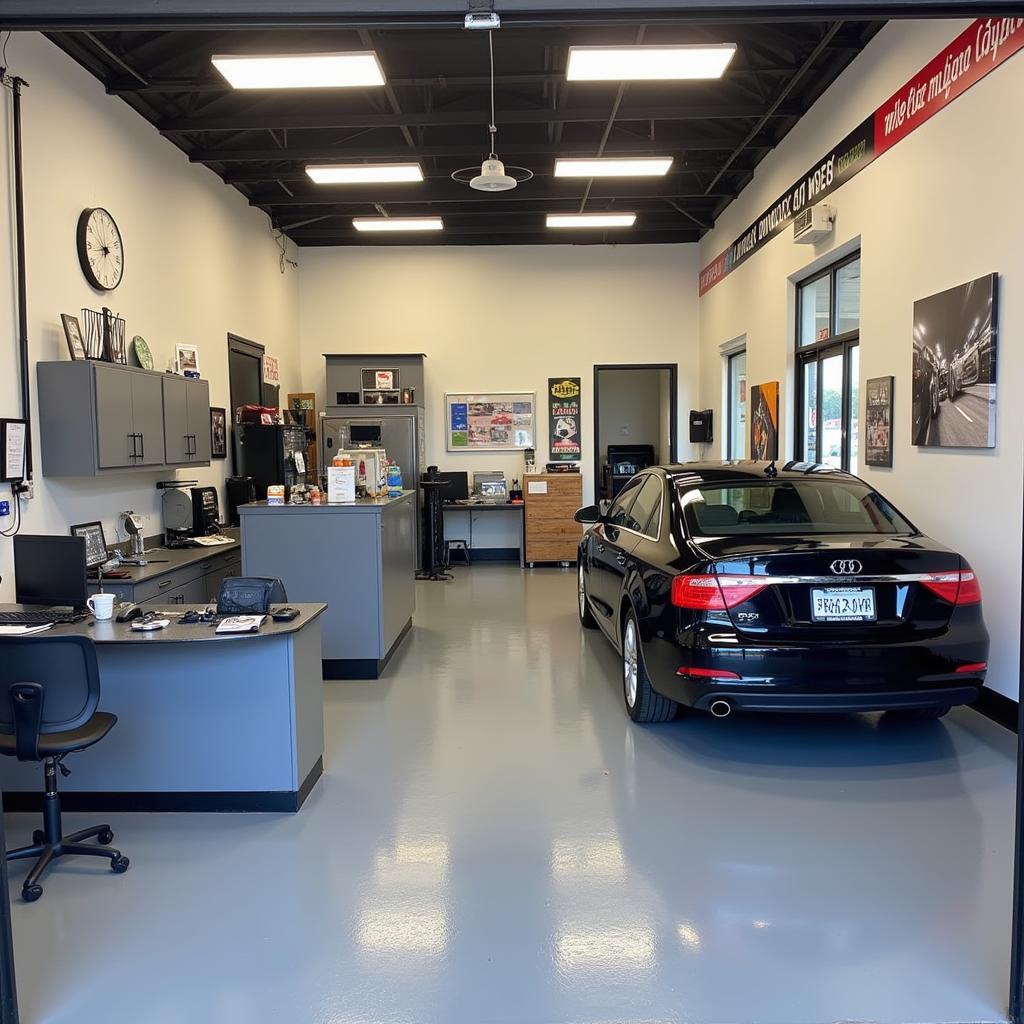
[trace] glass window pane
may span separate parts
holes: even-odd
[[[843,266],[836,273],[836,332],[840,334],[859,329],[860,309],[860,260],[859,258]]]
[[[645,479],[637,497],[630,508],[623,524],[627,528],[638,532],[642,532],[650,518],[653,510],[660,502],[662,490],[662,482],[658,477],[649,475]]]
[[[830,275],[826,275],[799,287],[799,299],[800,321],[798,341],[800,346],[812,344],[829,338],[831,318],[830,303]]]
[[[745,451],[746,425],[746,395],[747,391],[746,372],[746,351],[731,355],[729,362],[729,432],[727,458],[732,459],[743,458]]]
[[[839,353],[821,360],[822,384],[822,407],[820,413],[822,433],[821,462],[839,468],[842,463],[842,430],[843,408],[842,400],[843,378],[843,354]]]
[[[817,374],[818,366],[816,362],[809,362],[804,365],[802,379],[803,409],[802,417],[803,421],[803,431],[801,452],[804,459],[808,461],[817,461]]]
[[[848,414],[848,433],[850,450],[849,471],[855,475],[858,471],[859,449],[859,346],[855,346],[850,351],[849,379],[850,383],[850,400]]]

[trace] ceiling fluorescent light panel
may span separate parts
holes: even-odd
[[[424,231],[443,230],[444,225],[441,218],[431,217],[410,218],[384,217],[365,217],[363,218],[354,218],[352,222],[356,230],[366,232],[406,231]]]
[[[674,160],[670,157],[644,157],[640,158],[556,158],[554,177],[581,177],[588,178],[609,177],[662,176],[668,173]]]
[[[419,163],[406,164],[319,165],[306,166],[306,173],[316,184],[345,184],[411,182],[422,182],[424,178]]]
[[[622,213],[606,214],[551,214],[547,215],[546,223],[548,228],[596,228],[629,227],[633,225],[636,219],[636,213]]]
[[[375,51],[305,54],[240,55],[215,55],[210,59],[214,66],[235,89],[339,88],[350,87],[381,86],[385,84],[385,78]]]
[[[710,44],[704,45],[657,46],[650,45],[602,47],[594,46],[570,47],[565,77],[570,81],[681,80],[720,78],[736,52],[736,44]]]

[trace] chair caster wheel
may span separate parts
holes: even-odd
[[[43,887],[37,884],[29,886],[23,886],[22,891],[22,898],[24,902],[34,902],[40,898],[43,892]]]
[[[33,830],[32,837],[32,843],[35,845],[42,844],[45,840],[45,833],[41,830]]]
[[[97,842],[101,845],[108,845],[113,842],[114,836],[113,830],[107,830],[100,832],[97,836]]]
[[[127,871],[130,863],[129,858],[125,856],[121,855],[111,860],[111,870],[115,873],[123,873]]]

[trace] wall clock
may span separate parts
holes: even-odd
[[[111,214],[103,208],[85,208],[79,218],[77,232],[77,247],[82,271],[91,285],[99,290],[111,291],[121,283],[124,267],[124,254],[121,234]]]

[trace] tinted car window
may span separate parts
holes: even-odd
[[[809,480],[780,480],[684,489],[680,494],[686,522],[691,534],[722,536],[748,534],[809,534],[838,533],[869,534],[912,534],[914,528],[880,495],[859,481]]]
[[[642,480],[635,478],[628,482],[610,507],[605,520],[609,525],[623,527],[629,525],[628,514],[630,507],[638,492]]]
[[[662,489],[661,479],[649,474],[645,479],[634,502],[628,511],[627,520],[623,525],[627,528],[642,533],[651,533],[647,528],[653,512],[660,504]]]

